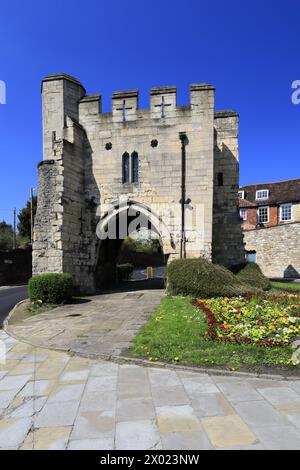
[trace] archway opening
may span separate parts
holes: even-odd
[[[95,271],[95,283],[97,288],[109,287],[123,282],[118,275],[117,266],[128,263],[132,265],[133,271],[130,277],[126,282],[137,283],[130,288],[138,287],[138,283],[144,283],[144,288],[163,287],[165,280],[165,268],[167,256],[164,252],[164,244],[157,218],[144,206],[131,203],[121,207],[116,207],[115,210],[106,215],[101,219],[99,229],[97,233],[99,239],[98,259]],[[153,223],[153,218],[156,223]]]
[[[119,250],[116,261],[117,265],[130,264],[133,268],[133,272],[131,278],[134,280],[138,280],[147,279],[150,275],[154,278],[160,277],[164,277],[165,271],[165,257],[163,251],[162,241],[160,236],[152,230],[141,228],[130,233],[126,239],[125,238]],[[148,268],[152,268],[150,271],[146,269]]]

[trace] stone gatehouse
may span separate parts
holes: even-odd
[[[130,227],[138,215],[140,227],[150,228],[160,235],[166,261],[178,257],[195,257],[204,256],[213,261],[228,266],[244,261],[244,251],[237,196],[239,179],[238,160],[238,114],[232,111],[214,111],[214,87],[206,84],[190,85],[190,105],[177,107],[175,87],[163,87],[150,89],[150,109],[138,109],[138,90],[114,92],[112,98],[112,111],[104,114],[101,109],[101,94],[88,95],[79,80],[64,74],[48,75],[42,82],[43,116],[43,159],[38,166],[38,206],[35,221],[33,252],[33,273],[54,272],[70,272],[73,276],[75,284],[81,291],[92,292],[106,279],[113,277],[116,257],[125,235],[121,237],[119,229],[125,216],[125,228]],[[117,228],[117,236],[105,238],[104,234],[112,220]]]

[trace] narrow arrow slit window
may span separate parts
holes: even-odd
[[[122,180],[123,184],[125,183],[129,183],[130,179],[130,174],[129,169],[130,171],[129,162],[129,154],[126,152],[125,152],[122,157]]]
[[[137,183],[139,179],[139,163],[138,154],[137,152],[133,152],[131,156],[132,174],[132,183]]]

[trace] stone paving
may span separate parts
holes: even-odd
[[[174,370],[115,363],[89,359],[32,346],[18,341],[0,331],[1,346],[4,342],[7,352],[5,361],[0,359],[0,449],[97,449],[102,450],[123,449],[176,449],[180,450],[223,449],[300,449],[300,380],[283,380],[220,376],[181,370]]]
[[[36,346],[63,350],[75,353],[106,358],[120,355],[123,349],[127,349],[131,341],[143,324],[147,322],[149,316],[160,302],[164,293],[164,289],[144,289],[146,290],[119,291],[111,292],[82,299],[82,303],[68,304],[26,319],[16,324],[9,324],[5,330],[21,340],[28,341]],[[137,283],[132,283],[133,289]]]

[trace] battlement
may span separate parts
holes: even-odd
[[[190,85],[190,103],[186,106],[177,106],[177,88],[174,86],[169,86],[155,87],[150,89],[150,106],[146,109],[139,109],[139,93],[138,89],[117,91],[112,94],[112,111],[107,113],[102,113],[102,98],[101,94],[87,94],[85,89],[79,80],[69,75],[62,73],[58,74],[51,74],[45,77],[42,83],[43,94],[56,93],[59,91],[64,95],[63,102],[65,103],[64,108],[68,116],[69,108],[68,104],[71,99],[72,103],[72,118],[77,119],[77,114],[74,109],[75,105],[78,110],[78,120],[83,122],[97,117],[101,120],[112,120],[112,122],[131,122],[142,118],[165,119],[191,114],[201,116],[205,113],[214,110],[214,97],[215,89],[212,85],[205,83],[196,83]],[[214,112],[214,119],[234,117],[239,116],[235,111],[227,110]]]
[[[64,73],[59,73],[55,74],[50,74],[45,77],[42,81],[42,89],[45,82],[55,81],[64,80],[71,83],[75,84],[81,87],[84,91],[86,94],[86,91],[84,87],[79,80],[74,77]]]
[[[175,117],[177,113],[190,112],[197,114],[202,114],[206,110],[214,108],[214,94],[215,88],[208,84],[192,84],[190,87],[190,104],[186,106],[177,106],[177,88],[174,86],[166,86],[150,88],[150,107],[145,109],[139,109],[139,90],[125,90],[113,92],[112,97],[112,111],[107,113],[101,114],[101,95],[86,95],[79,101],[80,113],[80,117],[84,119],[100,113],[103,119],[112,119],[113,122],[128,122],[136,120],[143,117],[150,117],[154,119],[166,119]]]
[[[219,111],[215,111],[214,115],[215,119],[222,118],[239,117],[239,116],[238,112],[231,110],[217,110]]]
[[[125,91],[118,91],[113,93],[112,98],[112,113],[114,121],[128,121],[136,119],[136,115],[138,108],[138,102],[139,94],[138,90],[127,90]]]

